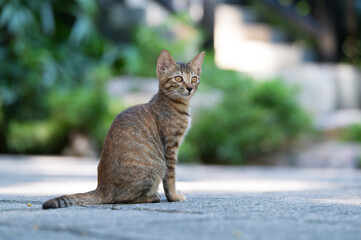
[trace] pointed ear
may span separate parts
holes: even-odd
[[[177,65],[176,64],[176,63],[170,54],[167,50],[163,49],[160,53],[160,54],[157,60],[157,73],[160,74],[164,74],[169,69]]]
[[[198,75],[200,75],[201,71],[202,64],[205,56],[205,52],[203,51],[202,51],[189,62],[189,65],[195,70]]]

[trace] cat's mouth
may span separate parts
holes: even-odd
[[[190,92],[186,91],[188,92],[184,92],[180,95],[187,97],[190,97],[192,94],[192,92]]]
[[[187,91],[178,91],[177,94],[179,97],[187,99],[188,98],[192,97],[194,92],[195,91],[189,91],[191,92]]]

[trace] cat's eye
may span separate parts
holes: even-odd
[[[184,79],[180,76],[176,76],[178,77],[175,77],[175,80],[178,82],[182,82],[183,80]]]
[[[196,83],[198,79],[196,76],[193,76],[191,79],[192,83]]]

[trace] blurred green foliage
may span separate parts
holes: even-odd
[[[0,151],[12,153],[59,153],[67,142],[69,131],[81,131],[100,142],[102,138],[99,134],[100,129],[105,130],[100,121],[104,118],[109,118],[111,114],[107,106],[109,99],[105,90],[105,83],[116,71],[115,65],[119,57],[109,53],[115,50],[116,46],[103,38],[96,29],[94,21],[97,11],[97,5],[95,1],[86,1],[82,0],[70,1],[65,4],[61,0],[45,1],[29,1],[16,0],[12,1],[0,1],[0,60],[0,117]]]
[[[361,124],[353,124],[344,129],[341,133],[341,138],[346,141],[351,141],[361,143]]]
[[[37,121],[32,121],[17,122],[13,121],[9,125],[7,141],[8,146],[15,152],[22,153],[26,152],[29,153],[46,153],[50,151],[58,152],[58,151],[62,150],[61,148],[66,140],[61,128],[59,128],[56,122],[45,120],[41,121]]]
[[[123,69],[125,73],[133,75],[146,76],[155,77],[155,69],[156,61],[162,49],[168,49],[172,54],[173,58],[181,61],[190,59],[195,56],[202,43],[203,35],[201,31],[195,28],[187,15],[181,14],[170,16],[168,20],[161,25],[154,27],[150,27],[146,25],[140,25],[134,32],[134,41],[132,45],[128,45],[124,50],[123,54],[126,64]]]
[[[208,63],[204,67],[202,75],[202,81],[207,82],[213,87],[222,92],[222,96],[216,104],[208,107],[199,112],[193,122],[192,129],[186,139],[180,153],[180,160],[185,162],[187,158],[196,159],[204,163],[231,164],[241,164],[253,158],[277,151],[284,147],[303,133],[311,129],[311,122],[309,117],[300,107],[295,98],[296,91],[291,89],[279,80],[273,80],[262,82],[257,82],[235,72],[220,70]]]
[[[175,59],[183,61],[194,57],[202,43],[202,32],[194,26],[185,15],[173,16],[162,25],[157,27],[140,26],[134,30],[134,37],[131,43],[118,45],[102,37],[97,30],[96,23],[98,7],[94,0],[77,0],[64,2],[59,0],[45,1],[32,1],[18,0],[8,1],[0,0],[0,152],[13,153],[53,154],[60,153],[69,142],[69,136],[74,132],[80,132],[97,144],[100,149],[108,129],[115,115],[125,108],[117,99],[110,98],[106,90],[107,81],[115,74],[150,76],[155,77],[156,60],[161,49],[165,48],[170,50]],[[217,104],[201,110],[196,117],[191,131],[182,147],[180,154],[180,161],[193,161],[197,159],[206,163],[239,164],[252,157],[277,150],[309,127],[309,119],[296,102],[294,97],[295,93],[278,81],[256,82],[236,72],[220,70],[214,64],[213,54],[208,51],[203,66],[202,83],[199,92],[215,89],[221,96]]]
[[[348,141],[356,143],[361,144],[361,124],[354,124],[347,127],[341,131],[341,139],[345,141]],[[357,161],[357,167],[360,168],[361,168],[361,156],[358,156]]]

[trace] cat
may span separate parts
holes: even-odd
[[[185,196],[176,190],[175,179],[175,167],[177,160],[177,153],[183,138],[190,126],[189,101],[197,90],[200,82],[201,67],[205,56],[205,51],[201,52],[188,63],[176,63],[167,50],[162,50],[157,60],[157,75],[159,82],[159,91],[148,103],[131,107],[116,116],[106,136],[98,168],[98,185],[96,189],[89,192],[70,195],[64,195],[47,201],[42,205],[43,209],[58,208],[79,205],[118,204],[127,203],[151,203],[160,202],[160,196],[157,191],[162,180],[166,199],[171,202],[187,200]]]

